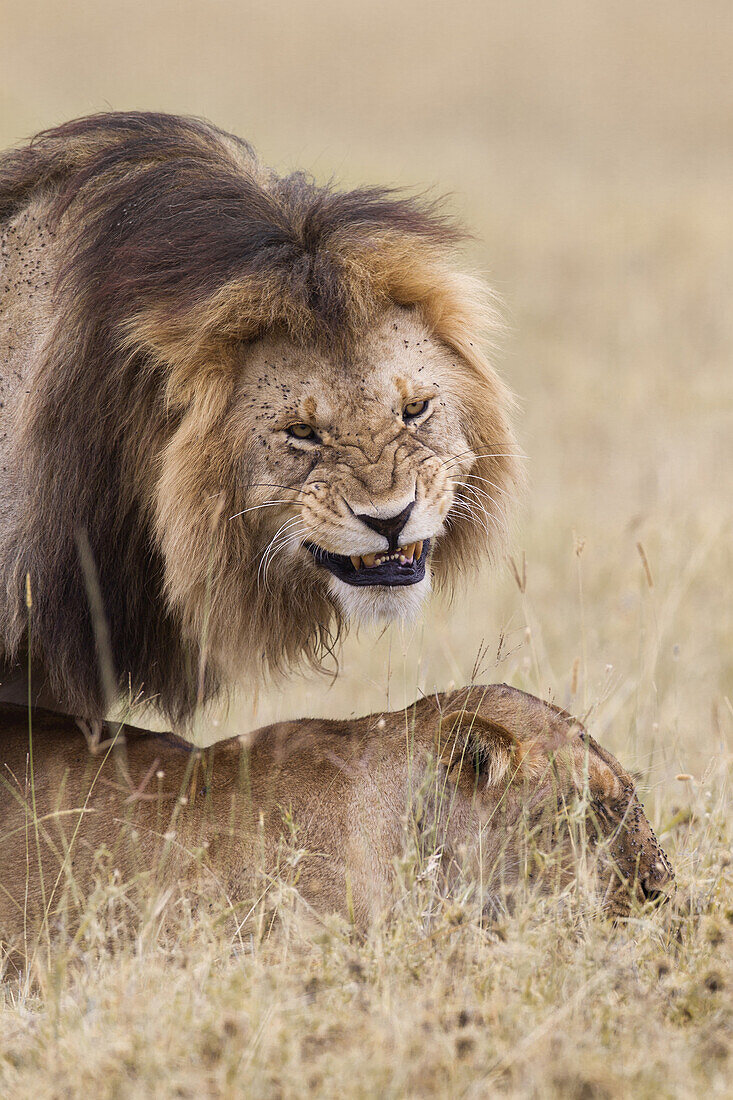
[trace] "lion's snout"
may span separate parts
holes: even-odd
[[[392,553],[401,545],[399,538],[404,529],[415,506],[414,498],[406,506],[396,513],[385,515],[380,514],[380,512],[372,513],[367,512],[355,514],[355,519],[363,524],[369,529],[378,533],[387,540],[387,549]]]

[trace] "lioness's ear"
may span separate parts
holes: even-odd
[[[499,783],[505,776],[515,755],[518,743],[513,735],[503,726],[475,712],[460,710],[442,716],[438,726],[436,745],[439,758],[450,772],[456,766],[469,769],[485,780],[487,787]]]

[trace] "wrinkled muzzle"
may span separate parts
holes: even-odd
[[[381,474],[362,481],[353,475],[338,477],[329,484],[315,483],[302,498],[303,547],[310,553],[317,567],[326,571],[340,583],[355,588],[402,588],[416,585],[425,580],[432,546],[443,534],[445,517],[450,508],[452,495],[450,483],[439,461],[433,457],[401,476]]]

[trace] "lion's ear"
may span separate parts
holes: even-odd
[[[449,772],[455,768],[469,770],[484,780],[487,786],[498,784],[505,777],[516,754],[518,743],[515,737],[502,725],[474,712],[458,710],[441,717],[436,736],[436,745],[438,756]]]

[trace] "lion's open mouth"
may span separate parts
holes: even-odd
[[[337,578],[352,586],[408,586],[419,582],[424,578],[430,543],[429,539],[399,547],[395,552],[347,556],[331,553],[313,544],[305,543],[305,547],[311,552],[317,564],[326,568]]]

